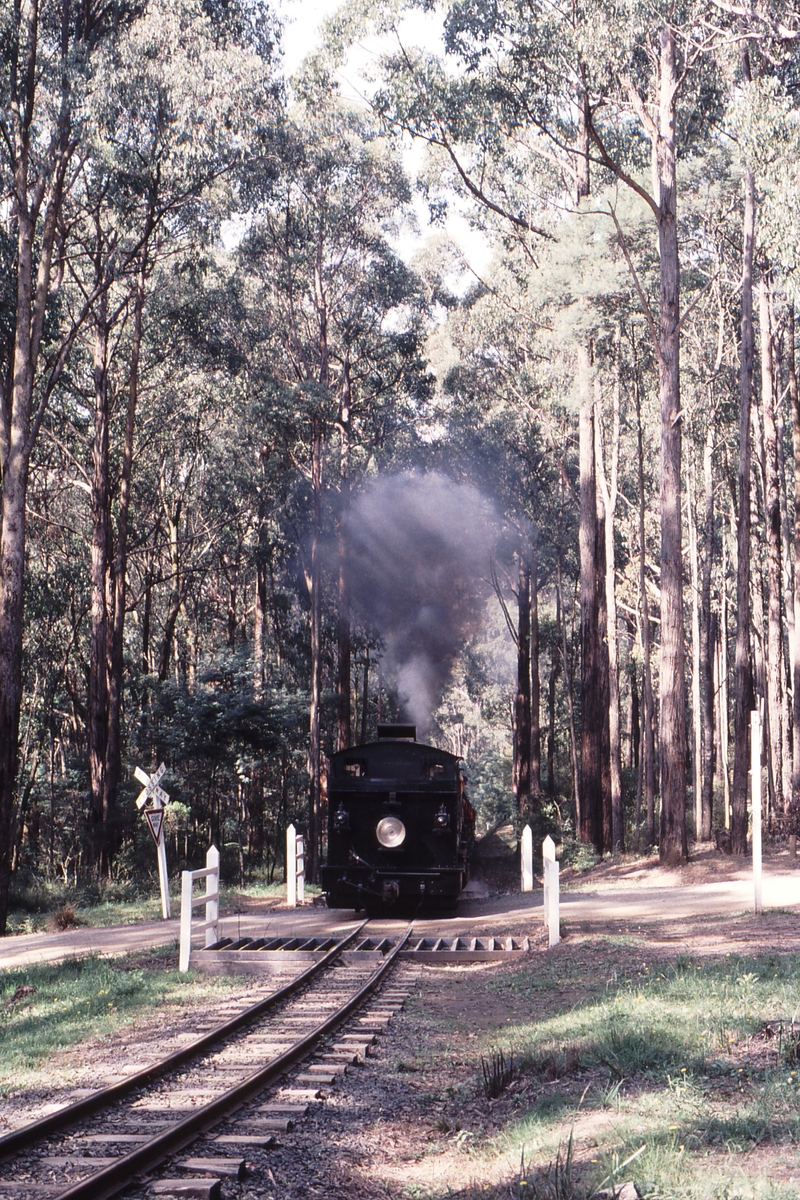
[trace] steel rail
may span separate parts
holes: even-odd
[[[117,1159],[114,1163],[57,1194],[55,1200],[109,1200],[125,1187],[141,1182],[134,1177],[154,1168],[171,1155],[179,1151],[282,1075],[306,1056],[314,1045],[349,1016],[378,985],[401,951],[412,931],[412,926],[360,989],[342,1006],[291,1047],[228,1091],[141,1146]]]
[[[58,1132],[108,1106],[140,1087],[146,1086],[178,1067],[271,1009],[300,990],[318,974],[360,934],[367,922],[361,924],[293,980],[177,1051],[122,1080],[19,1129],[0,1137],[0,1163],[14,1154],[29,1148],[48,1134]]]

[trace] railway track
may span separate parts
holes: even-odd
[[[0,1138],[0,1199],[105,1200],[133,1187],[152,1184],[151,1190],[177,1194],[178,1181],[194,1197],[219,1195],[219,1179],[244,1176],[244,1153],[268,1147],[279,1131],[285,1130],[316,1094],[367,1052],[369,1044],[403,1004],[404,993],[387,991],[383,984],[411,934],[411,928],[379,960],[346,953],[363,932],[363,925],[319,955],[301,974],[156,1063]],[[373,998],[381,988],[379,1006]]]

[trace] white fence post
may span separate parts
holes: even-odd
[[[543,922],[546,928],[549,924],[549,908],[550,890],[548,884],[548,877],[547,866],[548,862],[555,862],[555,845],[552,838],[548,835],[544,839],[542,847],[544,885],[543,898]]]
[[[287,829],[286,836],[286,867],[287,889],[287,905],[292,908],[304,902],[305,869],[304,854],[304,836],[297,834],[294,824],[290,824]]]
[[[218,849],[212,845],[207,852],[205,869],[182,872],[179,971],[184,972],[188,971],[190,962],[193,918],[193,909],[200,905],[205,905],[205,921],[198,926],[205,932],[204,944],[207,948],[219,939],[220,855]],[[195,880],[206,879],[206,893],[195,897],[192,892]]]
[[[287,890],[287,905],[292,908],[297,906],[296,843],[296,829],[293,823],[288,826],[286,833],[286,868]]]
[[[523,893],[533,892],[533,853],[532,830],[528,824],[523,829],[521,837],[521,889]]]
[[[550,861],[548,860],[545,865],[546,886],[549,898],[548,903],[548,941],[550,948],[560,941],[560,889],[559,883],[560,865],[556,860]]]
[[[206,876],[206,892],[205,915],[206,922],[205,941],[206,948],[218,940],[219,904],[220,852],[213,844],[207,852],[206,861],[206,866],[209,872]]]
[[[761,715],[759,709],[751,711],[751,797],[752,819],[752,846],[754,893],[754,912],[757,916],[762,913],[762,823],[761,800]]]
[[[186,973],[189,969],[191,946],[192,916],[193,879],[191,871],[183,870],[182,875],[181,894],[180,936],[179,971]]]
[[[549,946],[551,947],[559,942],[560,938],[559,885],[559,865],[556,860],[555,845],[549,834],[544,840],[542,849],[544,874],[544,923],[548,931]]]
[[[305,869],[304,840],[303,835],[298,835],[296,839],[295,869],[297,882],[296,887],[297,900],[300,904],[304,903]]]

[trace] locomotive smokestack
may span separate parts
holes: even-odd
[[[395,674],[400,701],[405,714],[425,733],[447,682],[455,657],[479,626],[488,589],[491,553],[499,523],[493,506],[475,488],[436,474],[407,473],[374,480],[354,501],[344,520],[347,548],[349,593],[354,605],[385,643],[385,665]]]
[[[377,727],[378,741],[391,741],[416,742],[416,725],[385,724],[379,723]]]

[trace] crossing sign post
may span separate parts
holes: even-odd
[[[143,788],[136,801],[137,807],[144,812],[157,849],[160,887],[163,919],[169,919],[171,915],[164,830],[164,809],[169,800],[169,794],[159,785],[166,772],[166,767],[163,762],[152,775],[148,775],[145,771],[138,767],[134,768],[134,775]]]

